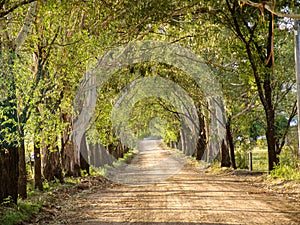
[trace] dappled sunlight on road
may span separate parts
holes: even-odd
[[[159,140],[145,140],[140,143],[140,153],[128,164],[122,166],[116,172],[114,179],[120,182],[104,190],[97,189],[92,192],[82,193],[72,198],[62,207],[63,211],[57,215],[53,224],[84,224],[115,225],[135,224],[142,225],[163,225],[224,224],[279,224],[300,224],[300,206],[299,202],[266,193],[261,189],[252,186],[242,177],[228,176],[224,177],[210,174],[195,167],[187,160],[181,162],[173,151],[165,149]],[[177,168],[176,172],[172,167]]]

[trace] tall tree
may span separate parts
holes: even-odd
[[[247,74],[252,75],[247,78],[250,83],[250,88],[256,92],[264,111],[265,117],[266,138],[268,145],[269,170],[274,169],[274,164],[278,164],[279,160],[279,155],[283,145],[277,145],[283,141],[282,137],[276,135],[276,122],[278,113],[285,110],[289,122],[294,115],[292,112],[294,111],[293,102],[286,109],[282,108],[276,103],[278,99],[285,99],[292,88],[284,88],[288,76],[287,72],[281,74],[282,64],[275,62],[275,57],[280,47],[275,44],[275,37],[283,38],[282,34],[278,36],[280,31],[276,28],[278,24],[278,18],[272,13],[264,9],[264,3],[257,3],[260,7],[256,8],[245,4],[238,4],[245,1],[231,0],[212,2],[210,9],[202,4],[197,10],[202,12],[200,18],[206,18],[214,24],[220,25],[224,27],[223,32],[228,32],[232,33],[238,42],[241,49],[235,51],[243,55],[240,59],[236,61],[236,68],[240,69],[242,65],[247,70]],[[289,38],[290,34],[286,33],[284,38]],[[234,38],[228,38],[235,42]],[[284,61],[284,58],[279,59]]]
[[[1,109],[0,124],[1,136],[1,151],[2,157],[0,157],[2,169],[1,183],[6,185],[1,186],[1,197],[0,202],[4,198],[11,196],[14,202],[17,202],[18,192],[23,199],[27,196],[26,189],[26,185],[27,181],[26,176],[25,156],[24,133],[24,125],[28,119],[30,106],[28,99],[21,98],[22,88],[18,83],[24,74],[16,70],[18,64],[22,61],[20,57],[18,58],[19,49],[23,44],[25,39],[28,34],[36,8],[36,3],[32,3],[29,7],[27,11],[23,9],[22,13],[19,15],[23,16],[23,26],[19,27],[19,32],[14,29],[18,27],[12,27],[12,23],[21,19],[13,14],[13,10],[29,2],[30,1],[22,1],[22,2],[10,4],[11,3],[2,3],[2,16],[9,15],[8,18],[0,18],[1,28],[2,32],[1,33],[2,44],[1,49],[2,71],[1,78],[2,90],[0,103]],[[33,89],[29,87],[29,92],[33,92]],[[16,184],[16,180],[18,180],[18,184]]]

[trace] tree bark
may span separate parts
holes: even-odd
[[[235,152],[234,147],[233,138],[231,130],[231,118],[230,116],[227,120],[226,125],[226,136],[228,143],[230,151],[230,155],[231,163],[232,168],[237,169],[235,159]]]
[[[225,140],[222,140],[221,147],[221,167],[230,167],[231,164],[229,154],[228,148],[226,144]]]
[[[80,169],[86,171],[87,174],[91,174],[89,172],[88,153],[87,148],[86,138],[85,134],[84,134],[81,141],[80,152]]]
[[[88,144],[88,148],[90,153],[90,165],[95,166],[96,162],[95,148],[95,144],[87,143]]]
[[[197,143],[195,153],[194,151],[194,156],[197,160],[201,160],[204,154],[207,147],[206,138],[205,121],[204,115],[198,115],[199,119],[199,125],[200,129]]]
[[[67,114],[63,114],[62,117],[63,122],[68,124],[65,130],[62,134],[62,138],[61,140],[62,144],[61,155],[62,163],[62,167],[66,174],[66,176],[72,176],[76,177],[80,176],[80,160],[79,156],[78,151],[75,147],[72,141],[71,131],[72,127],[71,119],[71,115]]]
[[[46,143],[42,143],[43,147],[43,156],[44,154],[43,163],[43,175],[46,180],[50,181],[55,180],[56,177],[62,184],[64,182],[63,178],[61,165],[60,161],[60,157],[58,147],[56,146],[52,149],[50,149],[50,146],[45,144]]]
[[[276,154],[276,145],[275,122],[275,111],[273,103],[272,85],[271,87],[272,80],[271,76],[272,76],[271,71],[267,71],[269,72],[265,73],[263,86],[264,90],[265,97],[264,106],[267,122],[266,136],[268,145],[268,161],[269,171],[273,170],[275,165],[279,164],[279,159]],[[273,44],[274,32],[273,34],[274,19],[273,15],[271,13],[267,13],[269,14],[269,27],[267,51],[267,63],[266,67],[270,69],[270,70],[273,68],[274,64],[274,53],[272,49],[274,42]]]
[[[267,123],[266,136],[268,147],[268,165],[269,171],[273,170],[274,169],[274,165],[276,165],[279,163],[279,159],[277,155],[276,154],[276,147],[275,128],[275,115],[274,110],[267,110],[266,113],[267,119]]]
[[[41,167],[41,156],[40,147],[40,143],[37,143],[39,142],[35,140],[34,143],[34,184],[35,188],[41,191],[43,190],[42,178]]]
[[[18,192],[19,196],[23,199],[27,198],[27,175],[26,166],[25,151],[25,147],[23,138],[22,136],[22,140],[20,142],[20,146],[18,146],[19,162],[19,170],[18,187]]]
[[[5,199],[10,196],[11,197],[13,202],[17,204],[18,194],[18,176],[19,172],[18,161],[19,160],[17,147],[1,146],[0,147],[0,200],[0,204]]]

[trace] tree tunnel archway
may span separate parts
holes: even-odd
[[[175,67],[181,70],[193,78],[203,93],[208,103],[210,120],[209,132],[210,136],[204,160],[209,163],[218,155],[222,140],[226,140],[224,108],[222,92],[219,84],[206,64],[200,61],[197,56],[188,49],[177,44],[173,44],[153,41],[142,41],[140,42],[133,42],[124,46],[118,47],[107,52],[99,59],[97,64],[90,70],[86,74],[77,92],[74,103],[73,126],[73,140],[80,151],[80,146],[81,140],[94,114],[97,98],[97,90],[100,90],[105,83],[109,80],[112,75],[122,68],[139,63],[147,62],[164,63]]]

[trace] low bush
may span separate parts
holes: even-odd
[[[280,164],[275,166],[275,170],[271,171],[270,175],[275,178],[292,180],[296,181],[300,181],[300,163],[297,156],[297,153],[293,147],[287,146],[285,147],[284,147],[281,153],[279,158],[280,160]]]

